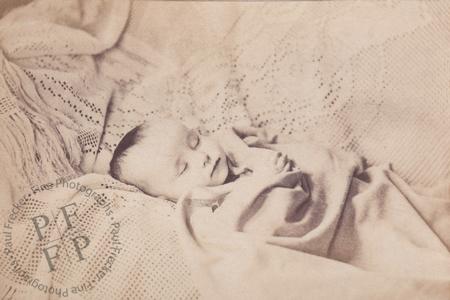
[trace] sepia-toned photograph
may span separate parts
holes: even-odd
[[[350,1],[163,1],[129,0],[0,0],[0,300],[68,299],[297,300],[450,300],[450,1]]]

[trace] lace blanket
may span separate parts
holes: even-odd
[[[13,299],[149,299],[195,299],[198,295],[179,249],[177,237],[172,219],[174,209],[164,200],[146,196],[134,188],[121,183],[106,175],[88,174],[75,179],[67,178],[60,178],[43,186],[33,186],[28,194],[13,203],[13,207],[2,221],[3,226],[0,259],[1,277],[0,292],[4,297],[14,296]]]
[[[100,68],[100,54],[115,45],[125,27],[129,14],[130,3],[126,1],[51,1],[37,1],[12,11],[0,21],[0,94],[0,122],[2,127],[0,161],[4,172],[0,176],[0,190],[2,194],[0,209],[0,220],[3,228],[0,240],[0,296],[5,299],[106,298],[147,298],[149,291],[154,298],[195,298],[197,294],[179,251],[175,234],[169,218],[173,208],[164,201],[147,197],[137,190],[116,182],[108,176],[86,175],[68,183],[72,178],[91,171],[98,152],[108,105],[114,94],[114,83],[102,73],[106,62]]]
[[[0,188],[3,194],[1,217],[2,224],[15,202],[20,200],[27,187],[54,182],[62,176],[72,176],[93,171],[106,173],[109,158],[119,140],[130,128],[152,116],[170,115],[193,125],[202,125],[204,131],[214,131],[239,119],[302,139],[312,139],[327,146],[355,151],[368,158],[369,162],[392,162],[395,170],[409,182],[430,185],[449,175],[450,159],[448,62],[449,52],[449,4],[445,1],[422,2],[340,3],[170,3],[116,0],[62,1],[39,0],[13,11],[0,20],[1,73],[0,122],[3,130],[0,139],[0,163],[4,171],[0,176]],[[117,295],[113,286],[108,285],[111,297],[137,297],[148,294],[144,278],[150,280],[165,297],[181,295],[190,298],[199,297],[189,282],[189,273],[183,263],[168,267],[162,263],[170,253],[179,258],[180,253],[166,240],[177,239],[171,229],[160,225],[145,236],[153,241],[154,257],[135,272],[123,272],[121,277],[135,283],[139,294]],[[160,274],[171,271],[183,274],[179,290],[170,290],[173,282]],[[109,177],[103,177],[96,182],[110,187]]]
[[[18,186],[36,184],[50,180],[55,177],[90,170],[97,154],[99,140],[102,133],[106,109],[112,93],[112,85],[97,71],[94,56],[112,46],[120,35],[128,16],[127,10],[130,5],[125,1],[112,1],[108,2],[96,1],[62,1],[57,3],[49,1],[36,1],[22,8],[13,11],[0,20],[0,35],[2,75],[0,79],[1,89],[1,118],[2,126],[7,129],[1,137],[2,157],[2,166],[8,167],[8,178]]]
[[[250,3],[149,3],[137,1],[122,47],[131,51],[144,42],[147,46],[146,51],[139,51],[139,57],[148,58],[146,77],[128,77],[133,82],[144,82],[129,90],[126,96],[113,102],[101,148],[113,150],[122,135],[135,125],[155,115],[171,115],[193,124],[203,124],[205,130],[214,131],[242,119],[259,126],[265,126],[302,140],[311,140],[332,148],[353,151],[376,164],[391,162],[394,170],[411,184],[432,185],[450,174],[450,114],[449,93],[450,9],[448,1],[415,2],[393,1],[386,2]],[[138,68],[138,64],[117,64],[116,81],[124,80],[118,74],[131,74],[132,68]],[[140,43],[130,42],[138,38]]]

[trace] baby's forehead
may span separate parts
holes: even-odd
[[[148,136],[144,137],[140,140],[131,148],[124,161],[127,166],[135,175],[141,179],[150,178],[154,179],[158,178],[162,180],[166,177],[171,176],[175,173],[174,168],[179,155],[179,147],[172,141],[165,139],[160,139],[156,136]]]
[[[168,126],[163,126],[144,128],[139,139],[132,149],[133,155],[138,159],[144,159],[157,160],[161,162],[170,162],[176,160],[179,153],[186,145],[186,141],[191,132],[185,126],[174,124],[172,127],[169,122]]]
[[[188,129],[181,125],[171,124],[170,123],[165,126],[161,126],[164,124],[161,124],[158,126],[144,128],[141,137],[140,141],[140,145],[147,147],[158,145],[169,148],[180,143],[184,143],[188,133]]]
[[[170,121],[168,122],[163,122],[154,126],[144,127],[142,132],[141,139],[143,145],[151,145],[155,144],[159,145],[163,148],[165,147],[169,149],[183,145],[187,145],[190,137],[195,134],[195,129],[189,129],[181,123],[177,122]]]

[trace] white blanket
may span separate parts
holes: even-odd
[[[336,154],[312,145],[299,143],[273,146],[286,153],[297,162],[299,170],[271,177],[252,177],[239,180],[236,189],[226,196],[221,206],[213,212],[209,207],[198,206],[195,200],[187,196],[179,202],[179,222],[185,254],[195,272],[197,283],[206,299],[213,297],[224,299],[276,299],[281,295],[287,299],[447,299],[450,295],[450,216],[450,199],[420,196],[387,167],[372,167],[362,172],[353,173],[361,168],[352,156]],[[443,188],[449,191],[448,185]]]

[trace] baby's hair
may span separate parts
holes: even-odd
[[[142,125],[137,126],[130,131],[126,134],[124,136],[120,141],[113,154],[113,156],[110,162],[110,173],[113,178],[120,180],[121,174],[121,164],[123,159],[127,154],[127,150],[138,143],[143,137],[142,132],[144,126]]]

